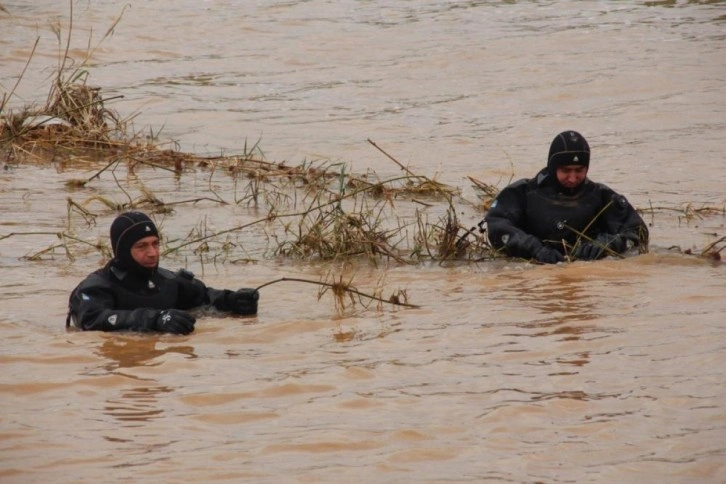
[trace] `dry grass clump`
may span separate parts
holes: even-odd
[[[101,150],[107,153],[128,146],[129,142],[124,140],[125,134],[125,122],[119,119],[118,115],[105,107],[100,88],[90,87],[83,83],[56,85],[51,103],[42,108],[26,107],[16,112],[3,113],[0,123],[0,145],[5,153],[7,161],[19,163],[26,162],[40,162],[65,158],[71,155],[88,155]]]
[[[452,203],[444,215],[439,217],[435,223],[428,222],[428,216],[422,212],[417,212],[416,229],[413,236],[414,244],[413,249],[410,254],[410,259],[418,261],[424,261],[428,260],[441,262],[462,260],[471,261],[481,261],[502,256],[489,243],[482,228],[483,222],[467,230],[461,227],[456,214],[456,207]]]
[[[98,45],[93,48],[89,46],[83,58],[74,63],[69,54],[73,29],[73,2],[70,2],[70,23],[65,40],[59,22],[51,26],[59,44],[58,67],[46,103],[42,107],[26,106],[14,111],[9,109],[9,102],[35,53],[39,39],[35,43],[25,67],[12,90],[4,94],[0,103],[0,146],[6,153],[6,160],[18,162],[55,159],[58,153],[83,153],[87,150],[100,149],[107,150],[122,147],[130,144],[126,138],[126,121],[121,119],[116,112],[107,108],[105,103],[114,98],[104,98],[101,94],[101,88],[88,85],[88,63]],[[123,10],[103,36],[99,44],[111,35],[122,16]]]
[[[383,213],[386,205],[379,202],[371,208],[363,208],[346,211],[341,204],[321,203],[316,197],[316,204],[301,214],[294,224],[288,222],[284,227],[286,237],[274,250],[274,254],[303,259],[337,260],[342,258],[365,257],[375,262],[380,257],[396,260],[401,263],[406,263],[392,239],[401,232],[398,228],[385,229]]]
[[[493,185],[484,182],[467,175],[467,178],[471,181],[479,199],[481,204],[480,208],[486,211],[489,209],[491,204],[498,194],[499,193],[499,189]]]

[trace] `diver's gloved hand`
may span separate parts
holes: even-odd
[[[583,242],[577,247],[573,254],[576,259],[583,260],[594,260],[602,258],[607,255],[607,249],[620,253],[624,251],[627,246],[625,238],[619,235],[607,234],[600,234],[591,242]]]
[[[239,315],[253,315],[257,314],[258,307],[259,293],[256,289],[250,288],[242,288],[236,291],[229,291],[224,297],[223,309]]]
[[[555,264],[559,262],[564,262],[564,257],[560,252],[553,248],[547,246],[543,246],[539,248],[535,254],[535,259],[540,262],[548,264]]]
[[[193,332],[196,318],[187,312],[175,309],[162,310],[157,316],[155,323],[156,323],[156,329],[161,332],[176,334],[189,334]]]

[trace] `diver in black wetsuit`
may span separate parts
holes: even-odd
[[[602,184],[594,182],[587,178],[590,159],[590,148],[584,137],[575,131],[566,131],[557,135],[551,143],[547,165],[533,178],[516,181],[501,191],[492,204],[486,218],[488,237],[491,245],[510,256],[536,260],[543,263],[555,263],[564,261],[566,255],[571,259],[590,260],[602,258],[611,253],[623,253],[635,246],[647,246],[649,233],[645,223],[625,197]]]
[[[257,290],[246,288],[235,291],[214,289],[207,286],[190,272],[182,270],[175,273],[159,267],[159,236],[156,226],[146,214],[139,212],[127,212],[118,216],[111,225],[110,234],[114,258],[104,267],[90,274],[71,292],[66,328],[72,322],[82,330],[155,332],[186,334],[193,332],[196,318],[187,311],[193,308],[210,305],[219,310],[239,315],[253,315],[257,313],[259,294]]]

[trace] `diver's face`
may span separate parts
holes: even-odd
[[[587,176],[588,168],[581,165],[565,165],[557,168],[556,174],[559,184],[567,188],[575,188],[582,184]]]
[[[159,261],[160,251],[160,244],[158,236],[147,236],[137,241],[131,248],[131,255],[134,260],[143,267],[151,269],[157,267]]]

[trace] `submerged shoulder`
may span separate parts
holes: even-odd
[[[508,185],[501,190],[497,198],[509,196],[526,192],[531,186],[531,179],[527,178],[522,178]]]
[[[595,182],[591,182],[594,186],[594,191],[599,194],[603,201],[608,202],[612,200],[616,205],[622,208],[629,206],[629,202],[625,196],[603,183]]]
[[[522,178],[512,183],[505,188],[509,189],[516,190],[520,189],[529,185],[532,179],[528,178]]]
[[[159,267],[156,272],[160,276],[165,279],[171,279],[169,280],[177,279],[179,276],[175,273],[167,269]]]
[[[84,279],[71,291],[69,299],[69,304],[73,305],[75,300],[76,303],[80,301],[79,295],[86,294],[97,294],[113,292],[113,284],[108,275],[104,270],[99,270],[90,274]]]
[[[108,274],[104,269],[100,269],[88,275],[78,286],[78,288],[103,287],[109,287],[113,284]]]
[[[622,196],[620,193],[608,185],[604,183],[600,182],[596,182],[588,178],[587,181],[592,185],[594,190],[609,196]]]
[[[611,194],[616,192],[608,186],[604,183],[592,181],[592,180],[588,178],[587,180],[589,184],[593,187],[593,190],[601,192]]]

